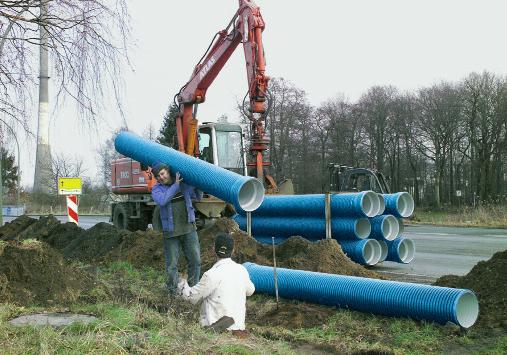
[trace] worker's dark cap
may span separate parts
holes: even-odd
[[[222,233],[217,235],[215,241],[215,251],[218,257],[221,258],[226,258],[230,257],[234,248],[234,240],[230,234],[226,234]]]
[[[158,162],[152,166],[152,171],[155,176],[156,177],[157,177],[160,171],[164,169],[165,169],[168,171],[170,170],[168,165],[165,164],[160,162]]]

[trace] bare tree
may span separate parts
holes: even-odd
[[[89,123],[94,122],[108,92],[112,90],[121,112],[121,63],[126,57],[130,34],[129,19],[126,0],[95,0],[81,1],[59,0],[7,0],[0,2],[0,91],[0,111],[7,115],[27,128],[30,99],[30,93],[36,82],[38,72],[35,67],[41,41],[38,35],[39,27],[45,31],[47,48],[51,56],[58,101],[70,97],[76,102],[82,118]],[[41,5],[48,9],[46,14],[40,12]]]
[[[52,174],[51,179],[52,183],[48,184],[51,188],[50,192],[55,193],[57,190],[58,182],[58,178],[63,177],[81,177],[86,171],[82,157],[74,157],[64,154],[57,154],[52,157]]]
[[[114,139],[119,131],[115,131],[112,135],[108,140],[101,144],[97,150],[97,165],[100,182],[103,188],[111,188],[111,162],[116,159],[120,158],[120,154],[115,150],[114,143]]]

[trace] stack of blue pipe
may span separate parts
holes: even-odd
[[[372,234],[368,237],[375,239],[380,242],[383,256],[378,262],[389,261],[406,264],[411,262],[415,255],[415,245],[412,239],[402,236],[403,228],[403,219],[411,216],[414,209],[414,202],[410,194],[406,192],[401,192],[390,194],[379,194],[379,198],[384,200],[385,210],[378,216],[369,219],[372,225]],[[398,226],[393,228],[391,235],[381,233],[382,227],[382,223],[390,222],[392,225],[397,224],[393,221],[396,217]]]
[[[339,242],[345,254],[354,261],[363,265],[372,265],[387,260],[402,262],[399,253],[400,249],[399,244],[389,242],[399,236],[399,223],[401,216],[406,216],[407,208],[402,209],[403,205],[398,200],[402,197],[410,202],[411,196],[405,193],[378,195],[370,190],[358,193],[342,194],[331,195],[332,237]],[[325,194],[315,194],[313,195],[294,195],[266,196],[260,207],[252,213],[252,235],[259,242],[265,244],[271,244],[274,236],[275,245],[282,243],[290,237],[297,235],[312,241],[317,241],[325,238]],[[364,202],[364,198],[372,198],[373,195],[382,199],[381,209],[369,209]],[[246,213],[240,209],[234,219],[242,230],[246,231],[247,227]]]
[[[252,213],[252,232],[253,236],[263,241],[267,238],[273,236],[286,239],[292,236],[299,235],[311,241],[315,241],[325,238],[326,227],[325,212],[325,194],[313,194],[311,195],[290,195],[266,196],[258,209]],[[360,240],[366,238],[370,233],[371,228],[368,218],[377,214],[377,210],[371,208],[372,203],[365,203],[365,199],[378,198],[375,193],[368,191],[359,193],[331,195],[332,235],[339,240]],[[244,211],[239,210],[239,214],[233,217],[242,230],[246,230],[247,221]]]

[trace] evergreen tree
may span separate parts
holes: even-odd
[[[17,182],[19,171],[19,167],[14,165],[15,161],[14,155],[9,153],[5,148],[1,148],[1,168],[2,180],[3,184],[7,189],[9,194],[15,193],[17,186]]]
[[[179,113],[179,107],[173,103],[172,103],[164,116],[161,129],[160,128],[159,135],[157,141],[161,144],[171,147],[178,150],[177,144],[176,131],[176,124],[175,120]]]

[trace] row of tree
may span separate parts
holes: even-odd
[[[387,176],[392,191],[410,191],[419,205],[456,205],[506,201],[507,186],[505,157],[507,153],[507,78],[485,72],[480,74],[473,73],[457,83],[443,82],[412,92],[401,92],[393,86],[376,86],[371,88],[354,103],[341,96],[330,99],[317,106],[310,105],[305,91],[283,78],[272,79],[270,83],[271,105],[266,121],[266,129],[270,138],[269,157],[272,163],[271,173],[278,182],[288,177],[293,180],[297,194],[325,192],[329,186],[328,166],[332,163],[379,170]],[[179,109],[172,104],[164,118],[157,139],[162,144],[172,146],[176,143],[174,119]],[[100,171],[104,172],[103,181],[107,184],[109,177],[109,161],[116,156],[110,140],[101,148]],[[152,126],[145,134],[146,138],[155,139]]]
[[[270,81],[270,88],[272,103],[266,122],[271,142],[269,152],[272,165],[272,173],[277,180],[292,178],[298,193],[312,193],[326,191],[329,182],[327,168],[329,163],[376,169],[388,176],[392,191],[406,190],[412,193],[418,204],[457,204],[504,200],[507,186],[505,157],[507,152],[507,79],[488,72],[480,74],[472,73],[458,83],[444,82],[412,92],[401,92],[393,86],[374,86],[353,103],[341,96],[330,99],[316,107],[309,104],[305,91],[280,77]]]

